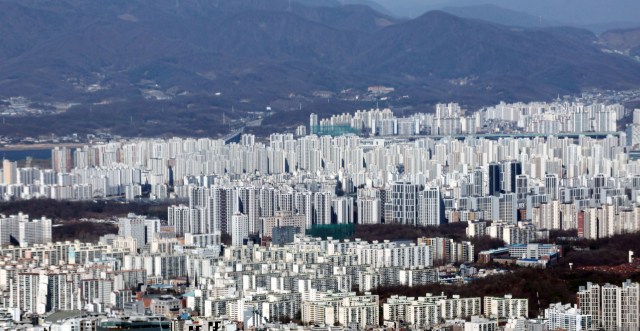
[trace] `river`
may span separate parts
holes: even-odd
[[[22,150],[4,151],[0,151],[3,159],[7,159],[13,161],[20,161],[25,159],[29,156],[33,156],[33,158],[40,159],[50,159],[52,154],[51,153],[52,149],[38,149],[36,150]],[[71,149],[71,156],[75,150],[76,149]]]

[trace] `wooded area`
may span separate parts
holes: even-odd
[[[6,216],[12,215],[21,212],[29,215],[30,220],[44,216],[53,220],[54,226],[52,230],[52,238],[53,242],[79,240],[83,242],[97,242],[100,236],[112,233],[117,235],[118,227],[110,223],[88,222],[78,221],[84,218],[108,219],[114,217],[123,217],[130,213],[161,218],[164,222],[167,218],[167,204],[127,203],[94,201],[61,201],[49,199],[33,199],[29,200],[18,200],[0,204],[0,212]]]
[[[373,225],[355,224],[355,234],[350,239],[359,238],[364,241],[369,241],[377,240],[377,241],[406,239],[415,240],[422,237],[430,238],[439,237],[450,238],[459,241],[471,241],[474,245],[475,260],[480,251],[504,246],[504,241],[488,237],[470,238],[466,238],[466,232],[467,222],[457,222],[444,224],[436,227],[415,227],[407,225],[397,224]]]
[[[550,231],[549,243],[564,244],[565,257],[560,259],[557,266],[545,269],[524,268],[515,266],[475,265],[476,268],[499,268],[508,270],[507,273],[476,279],[466,284],[456,285],[433,284],[416,286],[390,286],[377,288],[371,292],[379,295],[382,302],[392,295],[410,296],[414,297],[423,296],[427,293],[452,295],[458,294],[464,297],[503,296],[510,293],[515,298],[529,298],[529,317],[537,317],[540,312],[537,298],[539,294],[541,308],[545,309],[551,303],[577,303],[577,292],[580,286],[586,286],[587,281],[602,284],[609,283],[619,285],[627,279],[637,282],[640,281],[640,272],[624,275],[619,273],[585,270],[577,270],[582,266],[615,266],[628,262],[628,251],[640,251],[640,233],[631,233],[595,240],[577,238],[577,230],[561,231]],[[474,243],[475,257],[480,251],[505,245],[501,240],[486,237],[476,238],[467,238],[465,233],[466,222],[445,224],[437,227],[414,227],[396,224],[382,225],[356,225],[354,238],[365,240],[384,240],[409,239],[414,240],[421,237],[444,237],[459,240],[468,240]],[[570,270],[569,263],[574,264]]]
[[[101,236],[108,234],[118,234],[118,227],[110,223],[84,222],[70,221],[72,222],[67,222],[60,226],[52,227],[52,241],[56,242],[59,241],[71,241],[78,240],[82,242],[87,242],[94,243],[98,241]]]
[[[126,216],[129,212],[141,215],[157,217],[163,220],[167,220],[167,204],[129,203],[94,201],[61,201],[49,199],[32,199],[30,200],[18,200],[0,204],[0,213],[5,214],[7,216],[21,212],[28,214],[31,219],[44,216],[53,220],[67,221],[78,220],[82,218],[105,218]]]
[[[454,285],[432,284],[409,287],[405,286],[390,286],[377,288],[371,292],[380,295],[380,301],[385,300],[392,295],[409,296],[415,297],[424,296],[428,293],[438,294],[443,293],[450,297],[455,293],[465,297],[504,296],[506,294],[512,294],[514,298],[527,298],[529,302],[529,317],[535,317],[543,313],[544,309],[548,307],[550,303],[578,303],[576,294],[580,286],[585,286],[589,282],[604,284],[609,283],[619,285],[627,279],[640,282],[640,274],[625,276],[616,274],[581,270],[570,270],[564,267],[559,267],[548,269],[518,268],[509,273],[478,279],[463,285]],[[542,312],[538,308],[537,294],[540,298],[540,305]]]

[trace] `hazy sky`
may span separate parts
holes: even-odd
[[[509,9],[525,12],[545,19],[580,25],[613,22],[640,22],[640,0],[374,0],[384,6],[397,15],[407,16],[411,13],[415,17],[428,10],[441,8],[449,6],[464,6],[491,3]]]

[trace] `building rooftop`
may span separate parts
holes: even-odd
[[[88,315],[88,313],[84,311],[78,310],[68,310],[66,311],[60,311],[52,314],[45,319],[45,322],[54,322],[65,319],[77,317],[85,315]]]

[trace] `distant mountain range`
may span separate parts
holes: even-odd
[[[640,56],[640,27],[636,28],[630,29],[621,29],[611,30],[604,33],[600,37],[603,42],[611,48],[633,56]]]
[[[373,0],[291,0],[308,7],[337,7],[345,5],[354,5],[352,4],[365,5],[370,7],[374,10],[389,16],[394,16],[394,14],[385,7],[381,5]]]
[[[151,0],[111,1],[68,0],[4,1],[0,2],[0,91],[4,97],[21,95],[40,100],[82,100],[98,102],[105,99],[140,98],[140,90],[156,89],[175,95],[183,93],[212,95],[217,92],[242,96],[259,94],[279,97],[293,93],[310,95],[315,90],[339,91],[346,86],[364,89],[371,85],[387,85],[410,91],[420,99],[415,102],[435,102],[442,96],[491,94],[493,99],[547,98],[558,93],[576,93],[586,87],[625,88],[640,85],[640,63],[624,56],[602,52],[596,44],[597,37],[589,31],[564,27],[537,27],[530,17],[524,29],[455,16],[441,11],[432,11],[412,20],[400,20],[376,11],[365,5],[338,5],[330,0],[326,0],[326,6],[306,6],[296,1],[280,0]],[[450,80],[473,76],[473,86],[454,88]],[[93,83],[100,87],[99,92],[87,92],[87,87]]]
[[[627,22],[615,21],[585,24],[580,25],[576,24],[570,24],[562,21],[550,20],[524,12],[508,9],[491,4],[480,4],[478,5],[451,7],[444,7],[441,10],[460,17],[467,18],[473,18],[506,25],[524,28],[546,27],[569,26],[586,29],[598,35],[608,30],[634,28],[640,25],[640,21],[636,22]]]
[[[457,7],[446,7],[441,10],[443,11],[459,17],[479,19],[500,24],[524,28],[545,27],[560,26],[567,25],[557,21],[551,21],[526,13],[503,8],[492,4],[482,4],[478,5]]]
[[[605,25],[610,26],[604,30],[623,27],[616,24],[631,22],[637,26],[640,22],[640,2],[636,0],[538,0],[531,1],[522,0],[374,0],[388,8],[399,17],[415,17],[432,10],[441,10],[447,7],[464,7],[484,5],[494,5],[509,10],[522,13],[526,13],[535,17],[540,17],[544,20],[562,22],[568,25],[584,27],[590,26],[595,27]]]

